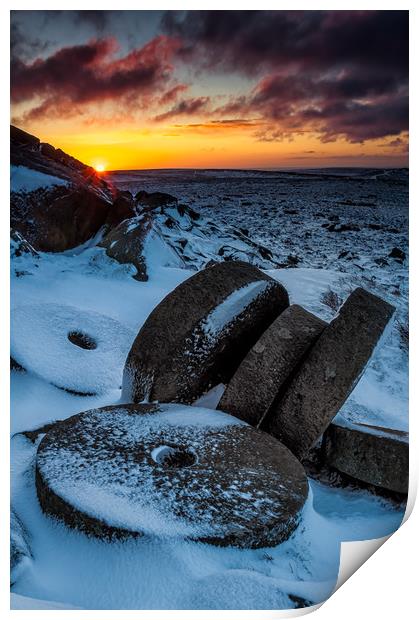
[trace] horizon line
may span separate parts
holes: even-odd
[[[115,172],[129,172],[152,171],[224,171],[267,172],[281,172],[319,170],[395,170],[409,170],[409,166],[379,166],[362,166],[356,165],[342,166],[331,166],[285,167],[263,167],[259,168],[251,167],[167,167],[145,168],[130,168],[110,169],[102,172],[103,175]]]

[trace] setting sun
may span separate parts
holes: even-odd
[[[100,173],[105,171],[105,164],[101,163],[96,163],[98,164],[94,164],[94,166],[93,166],[96,171],[96,172]]]

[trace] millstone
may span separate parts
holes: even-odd
[[[347,426],[337,422],[333,422],[328,428],[324,436],[325,456],[327,463],[342,472],[364,482],[392,491],[404,494],[408,494],[409,462],[409,452],[408,433],[400,431],[362,423],[351,423]]]
[[[15,362],[27,370],[35,373],[58,387],[81,394],[94,394],[121,387],[124,361],[134,338],[133,332],[114,319],[96,312],[83,310],[76,307],[51,303],[22,306],[13,309],[11,316],[11,350]]]
[[[324,330],[300,366],[281,397],[276,401],[262,424],[262,428],[279,439],[299,458],[303,457],[309,449],[322,434],[335,416],[357,383],[383,332],[394,311],[394,307],[376,296],[358,287],[348,298],[341,308],[339,314]]]
[[[272,322],[289,304],[288,294],[283,286],[252,265],[239,261],[229,261],[217,264],[199,272],[177,287],[153,310],[135,339],[125,364],[123,384],[123,400],[127,402],[153,401],[190,403],[201,395],[213,385],[228,381],[249,349]]]
[[[172,404],[168,405],[126,405],[106,407],[81,413],[57,424],[43,438],[38,448],[36,463],[36,484],[39,501],[44,512],[63,521],[69,526],[101,538],[147,535],[187,538],[215,544],[254,548],[275,545],[288,538],[298,524],[308,491],[307,479],[303,468],[287,448],[268,435],[223,412]]]
[[[325,322],[297,305],[292,305],[285,310],[267,329],[245,357],[227,387],[219,403],[217,408],[227,412],[255,426],[259,425],[267,411],[296,366],[301,360],[326,326]]]

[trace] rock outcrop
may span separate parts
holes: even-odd
[[[127,217],[132,217],[135,213],[133,202],[122,196],[90,167],[48,144],[41,143],[39,139],[11,125],[11,224],[37,251],[60,252],[82,244],[95,236],[102,227],[115,225]]]
[[[162,300],[149,316],[135,339],[125,365],[123,384],[123,399],[127,402],[153,401],[190,403],[216,383],[228,381],[250,348],[278,315],[289,305],[288,295],[283,286],[253,266],[243,262],[232,261],[217,264],[196,274],[181,284]]]
[[[136,273],[132,276],[139,281],[148,281],[149,263],[157,259],[160,265],[167,266],[186,267],[184,262],[174,247],[167,243],[158,224],[155,220],[153,213],[147,213],[124,221],[108,233],[98,245],[105,248],[107,255],[122,264],[132,264],[136,269]]]
[[[150,210],[161,209],[163,212],[164,207],[171,206],[176,206],[178,202],[177,198],[169,194],[161,192],[154,192],[150,193],[144,190],[140,190],[135,196],[135,201],[137,208],[138,212],[144,212]]]

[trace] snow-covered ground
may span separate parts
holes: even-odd
[[[30,539],[32,558],[13,586],[13,593],[41,600],[33,604],[19,597],[14,604],[36,608],[48,601],[71,607],[106,609],[233,608],[275,609],[295,606],[295,596],[315,602],[323,601],[333,590],[338,572],[341,541],[377,538],[395,531],[403,518],[403,507],[361,490],[331,488],[313,479],[301,524],[287,542],[271,549],[243,550],[155,537],[110,544],[92,539],[56,523],[41,512],[35,494],[33,465],[36,445],[19,433],[94,407],[118,403],[121,397],[120,382],[126,349],[125,334],[136,334],[153,308],[171,290],[195,271],[162,265],[157,252],[151,257],[148,282],[134,281],[135,268],[120,265],[106,256],[104,249],[87,245],[72,252],[21,256],[13,260],[12,287],[13,342],[17,362],[32,368],[32,372],[12,372],[12,504]],[[162,173],[144,173],[121,181],[133,189],[169,191],[222,227],[223,221],[249,229],[249,236],[281,256],[296,255],[301,259],[297,266],[266,271],[285,285],[292,300],[330,321],[335,311],[324,302],[324,294],[331,290],[343,299],[355,285],[362,285],[398,306],[396,319],[386,332],[369,367],[339,415],[387,427],[407,430],[407,354],[401,343],[397,321],[405,321],[407,309],[407,266],[388,258],[382,267],[374,259],[387,256],[395,245],[407,251],[407,207],[402,201],[406,185],[387,185],[387,195],[379,179],[326,181],[336,188],[321,191],[322,180],[305,182],[292,178],[291,182],[258,175],[209,174],[189,183],[184,174],[168,181]],[[68,364],[66,342],[59,329],[70,311],[76,323],[74,329],[88,334],[99,343],[109,333],[109,347],[121,349],[103,378],[103,359],[97,349],[97,363],[86,378],[85,352],[82,348]],[[329,232],[320,224],[335,213],[358,223],[362,231]],[[337,206],[334,201],[358,201],[365,194],[364,202],[374,201],[375,207]],[[41,303],[57,309],[52,329],[40,310]],[[101,386],[95,395],[82,396],[73,392],[86,392],[86,379]],[[359,256],[355,259],[337,258],[345,249]],[[38,366],[29,362],[28,352],[46,362]],[[387,229],[366,228],[366,218]],[[298,208],[297,216],[283,212]],[[323,211],[323,220],[314,214]]]
[[[11,166],[11,191],[18,192],[24,191],[25,192],[29,192],[37,189],[41,187],[48,187],[62,185],[67,185],[67,182],[58,177],[43,173],[39,171],[30,169],[24,166]]]

